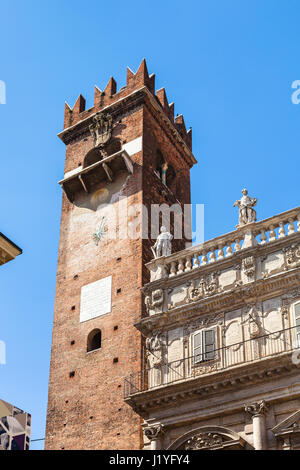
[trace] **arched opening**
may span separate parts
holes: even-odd
[[[162,183],[168,187],[174,194],[176,191],[176,174],[174,169],[172,165],[167,162],[166,161],[163,156],[160,150],[157,150],[155,169],[154,171],[159,178],[161,179]]]
[[[114,139],[110,141],[105,148],[105,152],[106,152],[108,156],[111,155],[112,155],[118,152],[122,149],[122,145],[120,140],[118,139]]]
[[[89,333],[87,341],[87,352],[90,352],[101,348],[101,330],[99,329],[94,329]]]
[[[85,168],[103,159],[103,156],[100,149],[98,148],[94,148],[88,152],[85,157],[83,167]]]
[[[162,169],[165,162],[164,158],[160,150],[157,150],[156,161],[155,168],[155,172],[160,179],[162,179]]]
[[[176,184],[176,174],[174,169],[172,165],[169,164],[167,169],[166,178],[166,185],[174,192],[175,192]]]
[[[84,159],[84,163],[83,167],[85,168],[99,161],[100,161],[107,156],[114,155],[112,154],[116,153],[122,149],[122,145],[120,139],[113,139],[109,141],[109,142],[106,146],[102,148],[96,147],[90,150],[86,155]]]

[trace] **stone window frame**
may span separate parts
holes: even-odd
[[[293,336],[293,340],[295,343],[295,347],[300,348],[300,300],[296,300],[292,305],[293,319],[293,325],[295,328],[295,333]],[[299,305],[299,311],[296,315],[296,306]],[[297,318],[299,322],[298,326],[297,324]],[[297,317],[298,315],[298,319]]]
[[[203,365],[216,362],[220,359],[219,348],[218,329],[218,325],[213,325],[215,326],[206,327],[208,326],[204,327],[198,329],[190,334],[190,348],[191,352],[190,356],[191,356],[192,367],[199,367],[199,365],[203,364]],[[214,348],[215,353],[214,358],[210,359],[205,359],[195,362],[194,359],[195,354],[194,353],[194,336],[197,334],[202,333],[202,338],[205,331],[209,331],[213,330],[215,334],[215,350]],[[206,354],[203,351],[203,340],[201,340],[201,351],[202,349],[201,355],[202,355]]]

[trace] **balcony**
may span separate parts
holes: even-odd
[[[78,192],[83,191],[87,193],[91,192],[95,185],[104,182],[112,182],[116,174],[121,171],[125,171],[129,174],[133,174],[133,164],[131,159],[125,150],[122,150],[82,169],[81,167],[73,171],[62,180],[59,183],[63,189],[69,201],[74,202],[75,197]]]
[[[270,376],[281,372],[281,367],[288,371],[298,365],[291,359],[291,354],[300,347],[300,340],[299,327],[293,327],[273,332],[244,341],[213,350],[197,356],[190,357],[164,364],[159,364],[154,367],[145,369],[126,378],[124,382],[124,399],[129,402],[143,392],[162,390],[169,386],[190,382],[191,386],[196,379],[213,376],[213,388],[217,387],[217,377],[225,376],[226,371],[226,380],[232,381],[235,375],[242,384],[245,368],[248,373],[264,375],[264,365],[269,365],[266,375]],[[274,368],[270,367],[273,358]]]
[[[162,279],[173,279],[186,273],[190,273],[206,267],[228,261],[233,257],[239,254],[242,250],[254,248],[265,248],[270,247],[281,241],[288,239],[293,239],[295,235],[300,233],[300,206],[293,209],[261,221],[243,226],[234,231],[207,241],[200,245],[194,246],[173,254],[167,257],[163,257],[153,260],[146,265],[150,271],[151,277],[151,282]]]

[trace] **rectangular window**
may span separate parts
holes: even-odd
[[[207,329],[199,331],[194,333],[192,337],[192,346],[193,364],[197,364],[202,362],[211,360],[215,359],[216,355],[216,332],[215,328],[213,329]]]
[[[296,330],[296,337],[297,347],[300,347],[300,302],[294,305],[295,322]]]

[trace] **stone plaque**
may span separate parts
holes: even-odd
[[[80,318],[80,322],[83,322],[111,312],[111,299],[112,277],[110,276],[89,284],[82,287],[81,292]]]

